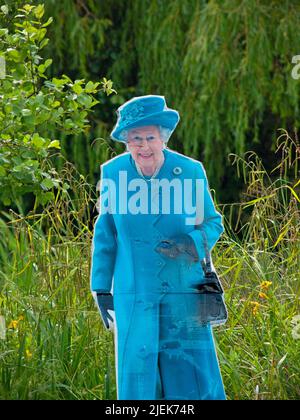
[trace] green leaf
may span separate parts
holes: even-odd
[[[35,6],[34,6],[27,4],[23,6],[23,10],[22,8],[17,10],[21,11],[25,11],[27,13],[31,12],[32,8],[33,10]]]
[[[47,68],[52,64],[53,60],[51,59],[47,59],[44,64],[45,67]]]
[[[22,115],[24,116],[28,116],[32,114],[32,111],[29,109],[22,109]]]
[[[47,203],[55,198],[53,192],[39,192],[41,193],[37,194],[37,201],[42,205],[48,204]]]
[[[29,147],[29,149],[24,151],[24,152],[21,153],[22,158],[26,159],[31,159],[33,157],[33,153],[31,149]],[[26,162],[29,162],[30,164],[30,161],[30,160]],[[23,140],[24,142],[24,139]]]
[[[46,38],[45,39],[44,38],[40,44],[40,49],[41,49],[46,46],[49,42],[49,40],[50,39]]]
[[[26,129],[26,131],[33,131],[35,126],[36,120],[34,114],[28,116],[24,116],[23,121],[24,129]]]
[[[30,134],[26,134],[23,138],[23,143],[26,144],[30,142]]]
[[[45,61],[46,62],[38,66],[38,72],[40,73],[44,73],[47,68],[51,65],[53,60],[52,59],[48,59]]]
[[[118,93],[113,89],[112,88],[113,82],[111,80],[107,80],[104,76],[101,82],[102,86],[102,88],[108,96],[109,95],[112,93]]]
[[[1,28],[0,31],[0,36],[7,35],[8,33],[8,29],[4,28],[5,29]]]
[[[96,105],[97,104],[101,102],[97,100],[93,100],[90,106],[90,108]]]
[[[44,95],[42,91],[40,91],[36,96],[35,101],[38,106],[42,106],[43,102],[44,104],[44,99],[45,99]]]
[[[54,187],[54,184],[52,180],[48,178],[46,178],[41,182],[40,186],[41,184],[41,186],[44,190],[48,190]]]
[[[20,54],[16,49],[12,48],[9,48],[6,50],[8,57],[9,58],[15,61],[16,62],[18,62],[20,59]]]
[[[66,81],[63,79],[59,79],[54,77],[53,79],[52,77],[52,83],[57,87],[61,87],[65,85]]]
[[[9,13],[9,10],[7,5],[2,5],[1,8],[2,13],[6,15]]]
[[[12,88],[12,83],[10,81],[6,80],[4,80],[2,84],[2,90],[5,92],[10,92]]]
[[[0,154],[0,163],[6,164],[10,164],[10,160],[5,157],[7,156],[1,153]],[[4,137],[2,134],[2,138]]]
[[[75,83],[72,87],[72,89],[75,93],[79,95],[80,94],[82,93],[83,89],[80,85],[81,84]]]
[[[90,81],[86,84],[85,88],[85,92],[90,93],[95,93],[97,92],[97,88],[100,84],[100,82],[98,82],[94,83]]]
[[[6,206],[10,206],[11,204],[11,200],[10,198],[6,196],[6,198],[5,196],[2,200],[4,205]]]
[[[88,108],[90,107],[93,101],[93,99],[88,95],[83,93],[79,95],[77,99],[78,102],[85,107]]]
[[[34,8],[34,15],[39,19],[41,19],[43,17],[44,13],[44,5],[42,4],[40,4]]]
[[[69,130],[75,127],[75,125],[72,120],[72,119],[69,118],[65,120],[64,126],[66,130]]]
[[[53,21],[53,17],[49,17],[49,18],[46,23],[45,23],[41,26],[44,28],[51,24]]]
[[[40,43],[43,40],[47,32],[48,31],[44,28],[42,28],[36,32],[36,36],[33,38],[36,38]]]
[[[48,146],[48,148],[54,147],[53,148],[61,149],[60,145],[60,141],[58,140],[53,140],[53,142],[52,140]]]
[[[45,140],[36,133],[35,132],[32,138],[32,143],[38,148],[42,148],[44,146],[45,142]]]
[[[72,83],[72,81],[67,75],[63,74],[61,77],[64,79],[65,79],[66,82]]]
[[[51,105],[52,108],[56,108],[60,106],[61,103],[58,101],[54,101]]]
[[[32,81],[26,81],[23,83],[23,87],[24,91],[28,92],[29,93],[33,91],[33,85]]]

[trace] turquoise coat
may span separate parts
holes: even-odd
[[[151,195],[151,182],[147,182],[148,207],[155,196],[159,203],[156,211],[142,214],[134,214],[124,211],[124,206],[136,195],[137,189],[120,194],[121,188],[119,175],[121,171],[125,172],[128,182],[134,180],[146,183],[137,171],[130,153],[126,152],[101,165],[101,180],[102,178],[100,212],[95,224],[92,248],[91,275],[90,282],[92,291],[111,291],[113,295],[115,314],[115,343],[117,394],[118,399],[225,399],[225,395],[213,338],[211,327],[201,326],[197,321],[197,294],[194,285],[203,279],[203,272],[200,262],[191,262],[185,258],[171,259],[163,256],[155,251],[156,245],[162,240],[183,233],[189,234],[193,239],[200,258],[205,256],[201,231],[192,224],[186,222],[187,213],[185,209],[180,213],[173,209],[174,201],[171,196],[170,214],[165,214],[162,205],[162,190],[157,191],[158,195]],[[210,251],[224,230],[221,214],[216,211],[209,189],[207,178],[202,163],[167,148],[163,150],[165,160],[156,178],[170,180],[201,179],[204,186],[204,217],[201,226],[206,235]],[[115,187],[105,187],[103,180],[108,178],[113,180]],[[190,199],[195,200],[196,188],[193,187]],[[116,203],[115,197],[121,197],[121,202]],[[109,207],[111,212],[103,210]]]

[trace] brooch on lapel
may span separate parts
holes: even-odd
[[[176,167],[173,169],[173,173],[176,175],[180,175],[182,172],[182,171],[181,167]]]

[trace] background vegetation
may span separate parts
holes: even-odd
[[[95,186],[99,176],[99,164],[124,149],[108,140],[116,118],[115,109],[129,97],[152,93],[164,95],[169,106],[180,111],[181,121],[170,142],[170,147],[203,161],[220,210],[224,216],[226,230],[213,252],[214,262],[225,288],[230,317],[226,325],[215,329],[221,367],[227,394],[229,399],[299,399],[299,365],[300,326],[299,293],[299,230],[299,162],[300,146],[298,136],[299,94],[300,80],[291,77],[292,57],[299,54],[299,5],[297,1],[210,1],[149,0],[113,1],[79,0],[45,1],[45,8],[35,0],[26,5],[18,1],[4,1],[0,11],[0,56],[5,57],[7,74],[0,83],[0,399],[116,399],[113,336],[103,329],[89,291],[90,249],[97,196]]]
[[[234,201],[243,187],[241,183],[236,184],[236,175],[228,159],[228,153],[242,153],[248,150],[254,150],[262,157],[268,170],[274,166],[275,146],[279,127],[293,132],[295,127],[299,127],[299,104],[300,82],[291,77],[292,57],[299,54],[300,34],[297,29],[300,25],[300,3],[296,0],[282,1],[248,0],[193,0],[189,1],[175,0],[164,1],[154,0],[103,0],[100,8],[97,0],[81,1],[62,0],[58,5],[51,0],[47,2],[46,12],[55,18],[49,34],[54,41],[48,44],[49,56],[53,57],[53,70],[57,73],[63,72],[82,77],[98,78],[100,74],[112,79],[118,94],[106,99],[105,106],[95,115],[97,131],[93,137],[102,137],[114,147],[108,136],[116,119],[115,110],[117,106],[133,96],[151,93],[165,95],[168,105],[180,111],[181,120],[170,142],[170,147],[204,162],[212,186],[216,189],[218,200],[223,203]],[[95,162],[92,166],[97,177],[97,163],[102,160],[101,146],[96,143],[93,152]],[[68,155],[77,166],[82,159],[80,154]],[[92,177],[90,161],[84,172]]]

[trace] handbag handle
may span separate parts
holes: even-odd
[[[202,267],[205,274],[213,272],[212,271],[212,267],[210,251],[209,251],[207,239],[205,231],[204,232],[202,228],[200,225],[197,229],[201,231],[203,238],[205,253],[205,259],[202,259],[201,262]]]

